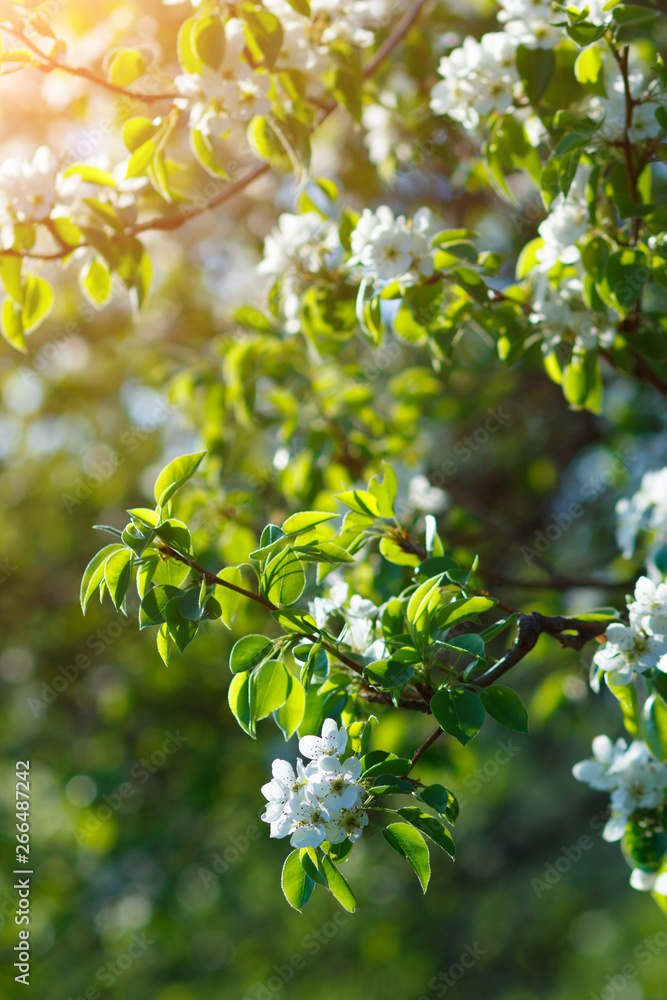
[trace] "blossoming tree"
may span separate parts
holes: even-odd
[[[667,29],[654,5],[606,2],[482,4],[473,34],[463,31],[460,3],[313,0],[166,3],[149,22],[118,19],[117,39],[86,61],[64,12],[45,4],[2,4],[3,74],[45,93],[62,125],[63,147],[18,148],[0,164],[0,277],[3,283],[2,332],[11,349],[30,355],[33,334],[64,295],[80,294],[94,311],[127,294],[140,330],[146,302],[167,295],[163,260],[192,230],[202,260],[217,253],[233,229],[249,251],[252,278],[209,357],[164,358],[172,400],[197,432],[199,450],[172,458],[154,482],[154,504],[128,507],[129,520],[91,560],[82,578],[81,607],[108,593],[118,611],[157,631],[157,650],[166,664],[215,621],[234,633],[228,702],[240,726],[255,739],[269,717],[308,762],[276,760],[264,792],[271,837],[291,837],[281,882],[289,904],[300,910],[319,884],[351,911],[357,904],[342,870],[357,840],[372,827],[414,869],[425,892],[430,876],[429,841],[453,858],[457,799],[443,784],[420,781],[418,763],[443,734],[465,746],[489,717],[512,730],[529,732],[528,710],[506,680],[544,635],[572,652],[593,648],[589,682],[614,694],[630,741],[597,737],[593,759],[575,765],[574,778],[612,793],[605,839],[621,840],[634,888],[650,890],[667,909],[667,486],[664,450],[616,510],[626,573],[602,581],[594,554],[588,581],[573,580],[544,557],[545,546],[520,544],[523,560],[555,594],[583,587],[632,592],[624,608],[583,605],[576,614],[543,614],[501,600],[511,561],[490,563],[457,535],[451,505],[479,516],[474,495],[456,493],[436,439],[447,421],[445,380],[481,370],[501,402],[480,428],[487,437],[503,424],[502,397],[506,377],[561,386],[562,406],[587,419],[615,419],[605,400],[630,382],[659,399],[667,393],[667,217],[664,205],[667,74],[659,50]],[[378,715],[393,712],[432,716],[432,733],[406,757],[374,745]],[[250,472],[243,451],[252,434],[270,457],[269,473]],[[252,604],[264,615],[261,633],[244,628]],[[488,534],[499,530],[492,511],[481,512]],[[579,514],[560,514],[555,539]],[[76,122],[88,112],[93,141]],[[273,503],[261,505],[270,483]],[[249,490],[235,488],[242,472]]]

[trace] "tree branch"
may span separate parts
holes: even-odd
[[[271,166],[267,163],[259,163],[250,168],[234,182],[212,197],[201,206],[192,206],[170,216],[156,216],[127,230],[126,235],[135,236],[148,230],[172,230],[178,228],[194,218],[218,207],[235,196],[255,180],[269,171]],[[427,0],[415,0],[406,14],[380,47],[375,55],[363,68],[363,78],[367,80],[399,45],[418,16]],[[334,101],[323,105],[314,125],[313,133],[339,105]]]
[[[439,726],[416,751],[411,760],[409,771],[412,770],[421,758],[443,733],[445,731]]]
[[[490,686],[526,656],[535,646],[541,634],[545,633],[557,639],[561,646],[577,650],[581,649],[590,641],[604,634],[608,622],[594,621],[558,616],[545,616],[538,612],[531,612],[520,617],[517,624],[517,636],[512,646],[502,658],[491,668],[477,678],[470,678],[476,687],[485,688]]]
[[[83,78],[112,92],[121,94],[131,99],[148,103],[167,100],[172,100],[178,97],[178,93],[169,93],[147,94],[129,90],[106,80],[84,67],[75,67],[62,63],[45,53],[20,30],[8,26],[3,23],[2,30],[16,38],[43,61],[42,65],[35,67],[42,72],[62,71],[72,76]]]
[[[281,611],[279,607],[263,596],[229,582],[212,573],[193,560],[167,545],[162,543],[158,550],[165,555],[186,565],[206,579],[208,583],[218,585],[235,592],[261,605],[270,611]],[[342,663],[359,675],[363,675],[363,668],[351,658],[326,642],[319,634],[304,634],[303,638],[307,638],[314,642],[320,641],[323,647]]]

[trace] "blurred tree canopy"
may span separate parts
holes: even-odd
[[[609,818],[609,795],[575,784],[570,773],[599,733],[624,734],[617,690],[589,687],[595,643],[568,650],[547,635],[509,676],[530,719],[530,735],[505,728],[490,715],[474,740],[441,739],[418,761],[418,779],[450,788],[460,804],[456,862],[433,849],[429,894],[376,830],[368,827],[343,869],[359,903],[354,916],[318,890],[302,916],[287,907],[278,882],[286,846],[269,838],[260,791],[276,758],[297,756],[270,718],[258,720],[256,741],[241,730],[228,705],[230,652],[241,636],[282,632],[259,602],[241,601],[228,629],[202,617],[194,641],[163,664],[151,629],[140,630],[134,588],[122,615],[107,600],[79,609],[80,576],[102,544],[93,524],[123,530],[129,509],[154,507],[154,481],[167,462],[206,449],[206,458],[174,504],[206,572],[247,564],[265,529],[300,511],[344,512],[334,494],[359,489],[392,466],[409,538],[418,545],[433,517],[445,553],[466,571],[480,558],[471,584],[511,610],[577,617],[603,607],[608,620],[626,620],[625,598],[643,572],[658,582],[665,570],[660,523],[635,550],[617,537],[617,501],[640,494],[643,477],[666,466],[664,67],[665,22],[652,5],[603,6],[493,3],[339,4],[46,3],[0,8],[3,142],[0,273],[4,286],[0,364],[0,574],[3,783],[0,933],[5,960],[2,996],[22,996],[15,974],[15,763],[31,761],[31,988],[40,999],[206,1000],[216,997],[427,997],[492,995],[499,1000],[659,997],[667,974],[665,915],[627,885],[629,870],[600,832]],[[434,730],[429,715],[362,700],[356,688],[336,714],[345,722],[378,711],[371,746],[409,759]],[[344,572],[354,594],[381,607],[408,587],[421,560],[393,561],[367,545]],[[365,210],[408,217],[409,263],[388,276],[375,241],[360,244]],[[511,58],[489,46],[480,64],[471,45],[455,92],[456,51],[496,32],[513,38]],[[667,752],[660,708],[655,741],[637,713],[624,712],[629,736]],[[570,242],[544,225],[582,205],[587,209]],[[188,588],[187,568],[166,558],[163,582]],[[489,664],[499,662],[513,639],[509,630],[489,639]],[[640,700],[660,697],[658,668],[638,682]],[[328,586],[309,569],[302,609]],[[427,208],[433,221],[421,248],[418,211]],[[301,243],[288,244],[287,226],[310,226]],[[636,116],[626,119],[630,57]],[[446,578],[445,598],[468,585]],[[53,160],[34,166],[44,144]]]

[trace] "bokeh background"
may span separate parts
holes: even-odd
[[[230,315],[242,302],[262,303],[254,267],[278,211],[293,207],[294,186],[272,175],[216,215],[204,216],[177,235],[150,238],[156,274],[153,299],[137,319],[122,292],[101,312],[86,304],[68,270],[48,270],[58,287],[56,307],[24,358],[0,347],[0,743],[3,753],[0,893],[1,997],[25,996],[26,988],[13,983],[13,773],[15,760],[30,759],[32,780],[32,996],[44,1000],[217,1000],[221,998],[439,998],[660,1000],[667,980],[667,924],[650,897],[632,891],[617,846],[602,842],[599,818],[607,800],[573,781],[569,772],[599,732],[622,735],[614,700],[587,688],[589,653],[565,652],[545,638],[516,671],[516,685],[529,707],[532,737],[511,734],[490,721],[467,749],[441,739],[419,768],[424,781],[442,781],[461,797],[457,862],[435,854],[428,896],[379,835],[365,835],[346,871],[360,902],[353,918],[318,891],[302,916],[288,909],[278,884],[286,843],[269,841],[259,790],[275,756],[295,757],[270,721],[261,722],[256,743],[238,729],[227,707],[228,654],[235,637],[266,624],[254,608],[239,615],[233,636],[216,624],[164,668],[151,636],[94,601],[84,619],[77,604],[80,575],[101,541],[93,524],[124,524],[123,510],[148,500],[156,472],[172,456],[205,445],[213,456],[192,509],[212,559],[237,563],[254,547],[263,524],[372,469],[379,455],[395,455],[404,479],[420,471],[437,481],[446,462],[447,505],[438,516],[443,538],[462,560],[479,551],[494,595],[525,610],[559,613],[618,603],[642,564],[621,559],[614,537],[614,504],[649,469],[667,465],[664,403],[654,390],[607,373],[603,413],[572,413],[542,371],[538,348],[513,367],[502,366],[484,337],[461,346],[455,365],[434,373],[427,355],[406,345],[379,360],[357,342],[332,346],[316,390],[307,393],[297,367],[298,340],[270,363],[260,356],[247,380],[285,388],[284,408],[267,405],[250,425],[228,401],[220,363],[238,330]],[[316,149],[318,173],[339,179],[353,207],[388,201],[398,209],[428,204],[449,224],[477,227],[483,248],[511,253],[532,236],[541,218],[534,190],[517,190],[518,209],[513,213],[464,170],[472,140],[458,134],[439,142],[422,110],[446,36],[485,29],[491,5],[439,4],[377,87],[397,90],[406,106],[378,172],[363,138],[344,116],[333,116]],[[79,154],[84,141],[115,158],[115,129],[91,138],[92,124],[110,110],[106,96],[69,80],[25,73],[2,82],[0,123],[5,151],[30,155],[41,141]],[[150,43],[172,60],[174,28],[188,7],[69,0],[53,18],[75,47],[73,59],[93,66],[113,44]],[[431,730],[429,722],[388,712],[376,732],[375,745],[398,752],[413,750]],[[544,590],[545,572],[524,554],[574,501],[584,510],[543,555],[571,584]],[[401,585],[399,569],[359,577],[358,585],[379,602]],[[341,396],[335,365],[355,373],[368,361],[367,395]],[[489,412],[501,406],[504,417],[494,434],[481,434]],[[303,418],[286,429],[290,391]]]

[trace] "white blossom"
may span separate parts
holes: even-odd
[[[667,872],[648,872],[638,868],[632,871],[630,878],[630,886],[640,891],[654,891],[660,895],[667,896]]]
[[[580,163],[578,167],[567,195],[560,193],[555,197],[551,204],[548,217],[538,226],[538,233],[545,240],[545,245],[536,251],[536,255],[542,270],[549,271],[556,263],[571,264],[579,260],[580,254],[577,242],[587,232],[589,221],[589,213],[586,192],[592,168],[592,164]]]
[[[395,217],[390,207],[382,206],[375,212],[365,209],[350,237],[351,241],[352,256],[347,263],[351,266],[359,266],[364,277],[381,282],[403,279],[413,280],[420,276],[427,276],[433,273],[433,261],[430,251],[430,244],[435,231],[430,210],[426,208],[419,209],[410,222],[403,216]]]
[[[431,90],[431,108],[437,114],[445,114],[461,123],[465,128],[474,129],[482,117],[492,113],[504,114],[512,109],[515,94],[521,82],[516,67],[516,50],[518,42],[505,32],[486,33],[479,42],[471,37],[466,37],[461,46],[442,58],[438,71],[443,78]]]
[[[650,634],[632,624],[628,626],[613,623],[606,630],[606,642],[593,658],[598,668],[609,673],[611,682],[615,684],[627,684],[632,681],[634,672],[643,673],[647,670],[658,665],[661,658],[667,651],[667,642],[664,636]]]
[[[589,103],[589,113],[592,118],[603,120],[602,133],[607,141],[619,141],[624,138],[627,119],[626,96],[626,85],[624,76],[618,71],[612,78],[606,80],[607,97],[592,97]],[[628,85],[632,99],[639,102],[632,109],[631,124],[628,130],[628,138],[634,143],[660,135],[662,128],[654,115],[659,103],[646,99],[647,83],[643,71],[635,69],[628,74]]]
[[[321,736],[303,736],[299,742],[299,751],[305,757],[316,760],[325,755],[339,755],[344,753],[348,742],[348,735],[344,727],[338,728],[334,720],[328,718],[323,725]]]
[[[348,734],[344,727],[339,728],[333,719],[326,719],[320,736],[303,736],[299,743],[300,752],[311,761],[306,765],[299,759],[295,771],[287,761],[276,759],[272,766],[273,779],[261,788],[268,803],[261,819],[270,824],[270,836],[278,838],[289,836],[291,845],[296,848],[319,847],[325,839],[335,845],[349,838],[352,842],[359,838],[368,822],[368,816],[360,805],[367,791],[359,781],[361,774],[361,761],[353,755],[342,761],[348,741]]]
[[[659,550],[667,541],[667,467],[662,469],[645,473],[637,491],[632,497],[619,500],[616,506],[617,522],[617,541],[627,559],[631,556],[635,548],[637,537],[642,530],[652,534],[652,543],[648,558],[649,567],[653,569],[653,560]]]
[[[606,736],[596,737],[593,746],[595,759],[581,762],[575,765],[572,772],[575,779],[587,783],[594,789],[611,791],[611,803],[612,815],[603,832],[604,839],[611,842],[623,838],[629,818],[639,809],[655,809],[664,802],[667,785],[667,766],[654,759],[643,741],[633,741],[629,748],[622,739],[613,744]]]

